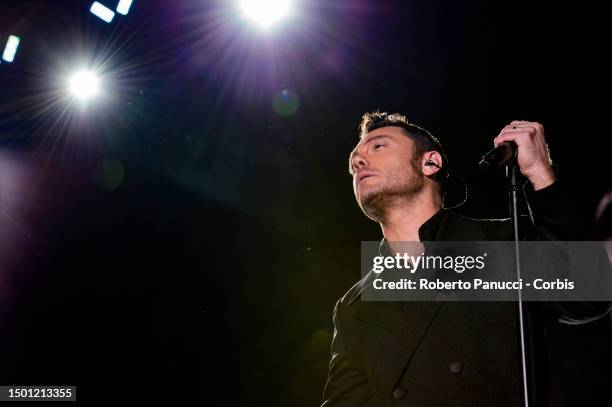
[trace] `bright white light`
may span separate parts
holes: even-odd
[[[97,2],[94,2],[90,8],[90,12],[109,24],[111,22],[115,15],[115,13],[107,7],[96,1]]]
[[[13,62],[20,40],[20,38],[16,36],[12,35],[10,35],[7,41],[7,43],[4,51],[2,57],[2,59],[6,61],[7,62]]]
[[[73,74],[69,81],[69,88],[72,95],[76,98],[84,101],[98,94],[99,90],[99,81],[95,74],[90,71],[82,70]]]
[[[244,12],[247,16],[263,27],[266,28],[270,26],[275,22],[289,13],[291,0],[241,0],[241,5]]]
[[[128,13],[133,0],[120,0],[116,8],[117,12],[123,15],[127,15]]]

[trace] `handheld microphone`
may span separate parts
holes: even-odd
[[[513,142],[507,141],[502,143],[484,155],[478,165],[481,172],[487,172],[494,168],[498,168],[508,163],[516,157],[517,144]]]

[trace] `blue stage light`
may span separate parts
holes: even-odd
[[[7,62],[13,62],[20,42],[20,37],[13,35],[8,37],[7,43],[2,56],[2,59]]]
[[[116,8],[117,12],[123,15],[127,15],[131,6],[133,2],[133,0],[120,0]]]
[[[92,4],[90,8],[90,12],[109,24],[111,22],[115,15],[115,13],[107,7],[96,1]]]

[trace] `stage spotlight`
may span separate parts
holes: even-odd
[[[7,43],[2,56],[2,59],[7,62],[13,62],[14,60],[15,55],[20,42],[20,38],[16,36],[12,35],[10,35],[7,41]]]
[[[99,90],[99,80],[93,71],[81,70],[72,75],[69,80],[69,89],[71,94],[78,99],[84,101],[98,94]]]
[[[96,1],[91,5],[90,10],[90,12],[98,17],[104,21],[108,23],[110,23],[114,17],[115,13],[107,7]]]
[[[133,0],[120,0],[116,8],[117,12],[123,15],[127,15],[128,13]]]
[[[289,11],[291,0],[241,0],[242,11],[251,19],[264,28],[268,27],[289,13]]]

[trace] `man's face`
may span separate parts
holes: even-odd
[[[367,216],[377,221],[396,197],[410,198],[422,190],[424,183],[424,176],[420,169],[419,164],[414,161],[414,141],[406,135],[403,129],[399,127],[390,126],[377,129],[369,133],[360,141],[351,154],[350,163],[353,180],[354,192],[359,205]]]

